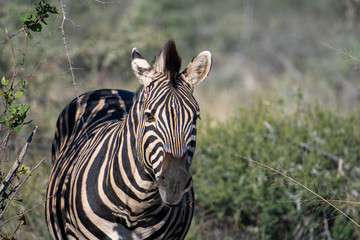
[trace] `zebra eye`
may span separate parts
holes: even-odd
[[[155,118],[152,112],[145,112],[145,117],[147,122],[154,122],[155,120]]]

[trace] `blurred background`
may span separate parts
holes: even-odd
[[[136,91],[140,85],[131,70],[130,59],[132,47],[137,47],[143,56],[150,62],[168,39],[174,39],[183,61],[182,69],[202,50],[210,50],[213,57],[212,71],[206,81],[195,89],[195,96],[200,104],[203,122],[199,126],[213,133],[216,139],[203,135],[203,141],[209,144],[223,140],[219,132],[225,133],[229,126],[243,128],[235,122],[259,123],[265,130],[263,137],[278,125],[279,130],[285,124],[290,129],[298,128],[299,110],[299,105],[311,107],[309,119],[319,120],[315,115],[324,109],[337,117],[328,118],[324,124],[333,124],[334,130],[351,118],[346,131],[354,133],[345,137],[355,150],[347,150],[347,154],[353,151],[351,158],[355,162],[359,160],[358,137],[358,119],[360,95],[359,67],[360,61],[360,30],[359,26],[360,4],[359,0],[320,0],[316,1],[256,0],[185,0],[181,1],[161,0],[122,0],[117,1],[83,0],[79,1],[64,1],[67,20],[64,27],[70,55],[75,72],[76,89],[70,74],[60,28],[62,15],[51,15],[41,33],[33,33],[34,39],[30,40],[24,68],[20,74],[29,76],[41,59],[45,60],[39,67],[22,100],[31,106],[26,120],[33,120],[21,131],[13,134],[11,150],[18,151],[34,125],[39,126],[27,164],[31,166],[42,157],[48,158],[33,176],[26,191],[21,196],[24,200],[13,211],[22,211],[42,201],[45,192],[48,173],[51,166],[50,147],[57,117],[62,108],[79,93],[101,88],[112,88]],[[199,210],[194,221],[199,224],[210,214],[215,221],[208,224],[198,225],[190,230],[189,239],[273,239],[305,239],[311,232],[311,224],[303,224],[296,230],[296,222],[300,217],[300,212],[291,230],[280,229],[288,234],[281,236],[266,230],[271,226],[262,223],[259,219],[241,213],[247,210],[239,203],[229,203],[230,208],[216,207],[225,204],[202,201],[201,196],[205,199],[211,196],[209,188],[204,192],[200,189],[198,197]],[[22,27],[19,17],[20,13],[32,11],[34,1],[0,0],[0,40],[6,39],[5,28],[12,34]],[[18,239],[49,239],[41,207],[29,215],[28,225],[23,227],[16,235]],[[13,70],[11,49],[7,43],[0,46],[0,76],[10,77]],[[256,151],[247,148],[242,151],[238,149],[232,156],[242,167],[250,166],[235,156],[244,155],[260,158]],[[198,159],[209,159],[208,145],[199,145]],[[22,33],[12,40],[14,48],[24,49],[24,37]],[[307,130],[313,138],[319,137],[322,127],[314,129],[315,122]],[[343,239],[356,239],[358,232],[356,227]],[[198,178],[210,178],[205,169],[203,173],[193,170]],[[242,186],[240,172],[234,172],[235,183]],[[258,168],[253,174],[263,177],[264,182],[269,182],[268,176],[260,173]],[[217,174],[224,176],[219,181],[227,181],[229,169]],[[322,208],[315,218],[314,222],[323,222]],[[299,132],[295,132],[283,138],[285,144]],[[312,158],[317,163],[322,157],[315,152]],[[59,1],[47,1],[52,5],[59,7]],[[336,145],[320,146],[334,150]],[[14,227],[15,223],[6,227],[5,232]],[[274,106],[261,114],[266,106]],[[244,145],[250,141],[248,135],[244,140]],[[340,148],[337,153],[344,154],[344,149]],[[324,139],[333,138],[329,135],[323,135]],[[257,146],[262,143],[263,139],[256,142]],[[309,137],[305,135],[298,143]],[[266,210],[269,216],[275,213]],[[248,134],[248,130],[237,134]],[[303,235],[299,235],[299,229],[303,230]],[[219,149],[219,156],[225,150]],[[306,207],[305,212],[312,212]],[[288,169],[287,163],[283,168]]]

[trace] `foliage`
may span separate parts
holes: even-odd
[[[294,114],[288,115],[283,112],[283,101],[274,102],[262,102],[250,109],[241,109],[238,114],[222,123],[218,123],[214,126],[208,122],[199,124],[198,145],[195,159],[191,168],[194,172],[194,180],[197,204],[195,221],[199,223],[192,231],[197,238],[206,239],[280,239],[309,238],[320,239],[326,232],[326,226],[334,239],[357,239],[359,235],[359,228],[333,208],[295,182],[246,160],[246,156],[281,172],[310,188],[350,216],[355,222],[359,222],[360,218],[356,210],[359,204],[357,198],[360,192],[360,186],[357,180],[360,168],[355,167],[360,153],[360,127],[356,123],[360,122],[359,112],[347,117],[340,116],[334,112],[317,107],[305,107],[300,104]],[[346,164],[342,166],[325,153],[341,156]],[[298,146],[304,142],[313,147],[306,150]],[[324,225],[325,218],[328,222],[328,226]]]
[[[47,25],[45,19],[49,17],[49,13],[55,14],[59,14],[61,13],[59,9],[58,9],[54,6],[52,6],[44,1],[45,0],[41,0],[38,4],[34,4],[35,11],[32,13],[28,12],[20,14],[20,19],[23,23],[24,32],[25,32],[31,40],[33,37],[31,34],[30,30],[36,32],[41,32],[42,28],[41,22]]]
[[[24,24],[22,29],[26,34],[24,43],[25,47],[25,51],[17,50],[21,53],[20,57],[21,61],[17,65],[17,59],[11,38],[17,35],[20,31],[10,36],[6,29],[7,41],[8,45],[11,50],[13,59],[13,72],[10,80],[2,76],[0,83],[0,101],[2,108],[0,115],[0,136],[4,138],[1,139],[0,156],[0,221],[0,226],[5,225],[4,216],[11,205],[22,204],[22,198],[14,198],[32,173],[40,164],[43,160],[31,170],[29,166],[24,165],[23,161],[29,145],[36,131],[37,126],[33,131],[26,142],[19,155],[16,159],[10,159],[15,157],[15,153],[10,153],[10,138],[13,133],[22,129],[27,113],[30,108],[30,105],[18,103],[23,97],[24,93],[27,89],[29,81],[40,65],[41,61],[31,75],[24,77],[19,77],[20,72],[24,70],[24,64],[28,48],[28,38],[32,38],[30,31],[40,32],[42,27],[40,22],[46,24],[45,19],[49,17],[48,13],[59,13],[56,7],[52,7],[44,1],[40,1],[39,4],[35,4],[35,13],[32,14],[28,12],[20,15],[20,18]],[[26,224],[25,217],[25,213],[21,213],[17,215],[18,221],[16,228],[9,233],[0,230],[0,235],[1,239],[15,239],[14,235],[21,226]],[[6,166],[8,162],[12,162],[12,166],[9,170]],[[23,174],[26,177],[22,178]]]
[[[1,80],[2,89],[0,89],[0,95],[4,105],[4,110],[0,116],[0,124],[8,127],[9,129],[19,131],[23,124],[26,117],[26,114],[30,107],[29,105],[17,104],[15,100],[22,97],[27,85],[27,80],[21,79],[18,84],[18,91],[15,90],[13,86],[9,84],[9,80],[6,80],[4,76]]]

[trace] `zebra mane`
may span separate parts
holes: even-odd
[[[175,43],[173,40],[169,40],[162,49],[159,53],[154,59],[153,65],[153,69],[158,72],[169,73],[171,78],[171,80],[173,80],[175,76],[180,70],[182,60],[177,51]]]

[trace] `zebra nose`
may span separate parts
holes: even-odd
[[[174,205],[179,203],[185,193],[191,188],[192,184],[192,178],[188,170],[187,163],[187,157],[185,156],[181,158],[177,158],[173,157],[169,154],[165,156],[162,167],[162,171],[157,180],[157,183],[161,198],[166,204],[170,205]]]
[[[182,176],[176,177],[177,176],[172,176],[166,172],[160,175],[157,181],[160,185],[166,188],[170,188],[174,193],[178,191],[188,191],[192,185],[192,176],[188,173],[180,174],[178,174]]]

